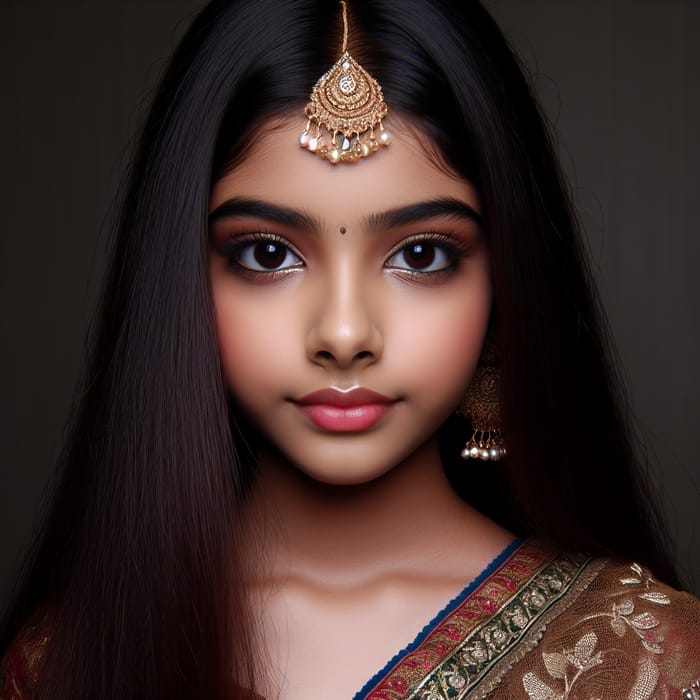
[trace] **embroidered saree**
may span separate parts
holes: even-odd
[[[356,694],[352,700],[454,700],[492,698],[532,700],[617,699],[641,700],[664,699],[700,700],[700,601],[657,582],[644,567],[576,554],[561,554],[533,541],[513,542],[491,565],[438,615],[407,648],[395,657]],[[5,659],[0,680],[0,699],[17,700],[29,697],[48,642],[46,631],[37,626],[25,628]]]
[[[636,564],[622,564],[580,555],[563,555],[531,541],[513,543],[424,629],[414,642],[363,687],[353,700],[450,700],[500,698],[531,700],[616,699],[642,700],[668,698],[700,700],[700,601],[656,582],[648,571]]]

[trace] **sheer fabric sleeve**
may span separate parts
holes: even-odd
[[[577,698],[625,698],[632,700],[676,698],[684,700],[700,700],[700,602],[690,594],[677,591],[654,580],[650,572],[636,564],[608,564],[573,606],[550,624],[539,643],[513,670],[508,679],[509,697],[519,697],[528,700],[565,700]]]

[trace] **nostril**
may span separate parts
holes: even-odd
[[[357,360],[361,360],[365,359],[370,358],[372,357],[372,353],[369,351],[360,351],[355,355],[354,359]]]
[[[317,356],[319,359],[328,360],[332,360],[333,356],[331,352],[324,350],[322,350],[317,352]]]

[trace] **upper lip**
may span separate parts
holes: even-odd
[[[341,407],[345,407],[372,404],[382,404],[393,403],[394,400],[382,394],[363,388],[357,388],[346,392],[331,388],[326,388],[321,390],[310,393],[296,400],[296,403],[304,405],[328,405]]]

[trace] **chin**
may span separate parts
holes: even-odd
[[[436,438],[415,435],[415,442],[404,440],[398,445],[396,436],[390,440],[379,432],[371,434],[355,436],[306,436],[295,442],[288,439],[278,442],[269,436],[267,440],[265,453],[260,455],[262,461],[269,457],[288,473],[295,473],[312,483],[341,487],[363,486],[397,475],[412,465],[419,466],[425,464],[427,460],[439,459]]]
[[[298,466],[293,467],[307,478],[314,482],[328,486],[335,487],[345,487],[362,486],[376,481],[393,471],[393,466],[371,469],[364,468],[358,469],[356,465],[349,467],[339,467],[330,472],[327,468],[316,470],[310,469],[308,465]]]

